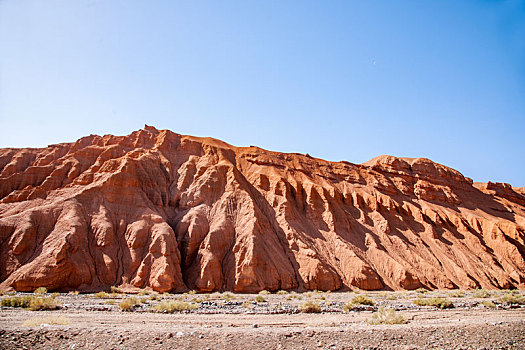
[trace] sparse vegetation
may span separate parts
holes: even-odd
[[[256,302],[258,303],[262,303],[268,301],[261,295],[257,295],[255,299]]]
[[[145,296],[150,294],[150,292],[146,290],[142,290],[136,294],[138,295],[136,296]]]
[[[424,288],[419,288],[415,290],[414,291],[418,293],[424,294],[428,292],[428,290]]]
[[[1,306],[12,307],[16,307],[25,308],[33,311],[44,310],[53,310],[57,309],[61,306],[54,298],[50,297],[22,296],[24,297],[12,297],[6,298],[1,301]]]
[[[356,305],[364,305],[375,306],[375,302],[370,298],[366,296],[362,295],[359,295],[352,298],[353,299],[349,302],[355,306]]]
[[[492,294],[490,291],[483,289],[477,289],[472,292],[472,296],[475,298],[488,298],[492,296]]]
[[[46,294],[47,292],[47,288],[43,287],[41,287],[37,288],[34,292],[34,294]]]
[[[198,308],[198,305],[182,301],[166,301],[160,303],[154,307],[153,308],[154,311],[168,313],[172,313],[176,311],[181,311],[190,310]]]
[[[525,303],[525,298],[522,296],[516,293],[517,294],[511,293],[506,293],[498,299],[499,302],[503,304],[510,305],[514,304],[515,305],[524,305]]]
[[[70,320],[66,317],[62,316],[48,316],[50,317],[45,317],[33,318],[25,321],[22,325],[22,326],[31,327],[37,327],[43,324],[56,325],[66,325],[70,324]]]
[[[119,303],[119,306],[122,311],[133,311],[135,308],[140,302],[137,298],[133,297],[131,297],[125,299]]]
[[[190,295],[193,295],[197,293],[195,290],[191,290],[187,293]]]
[[[485,300],[481,302],[482,305],[487,308],[494,308],[496,307],[494,303],[491,301]]]
[[[253,307],[251,303],[247,302],[243,302],[241,306],[245,308],[250,309]]]
[[[224,293],[222,296],[223,299],[227,302],[229,302],[234,297],[233,294],[229,293]]]
[[[103,291],[99,291],[101,292],[98,292],[94,294],[94,298],[109,298],[110,296],[107,292]]]
[[[449,295],[450,297],[461,298],[465,296],[465,292],[462,290],[455,290],[449,293]]]
[[[373,325],[380,324],[403,324],[407,323],[406,317],[402,315],[397,313],[395,309],[390,308],[386,309],[381,307],[378,311],[373,314],[371,319],[367,320],[368,323]]]
[[[121,289],[119,289],[119,288],[115,286],[111,286],[110,288],[110,292],[113,293],[119,294],[122,293]]]
[[[306,313],[320,313],[321,311],[321,307],[319,303],[312,301],[307,301],[301,305],[300,306],[299,308],[301,312]]]
[[[433,306],[437,307],[441,309],[452,308],[454,307],[453,303],[449,300],[445,298],[437,297],[433,298],[419,298],[415,300],[414,299],[414,304],[418,305],[419,306]]]
[[[263,290],[258,293],[260,295],[267,295],[271,294],[270,292],[266,290]]]
[[[281,295],[289,294],[288,293],[288,292],[284,290],[280,290],[276,292],[276,294]]]

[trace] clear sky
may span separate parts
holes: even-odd
[[[459,170],[476,181],[501,181],[525,187],[525,0],[492,1],[468,0],[301,1],[265,0],[214,1],[74,0],[0,0],[0,147],[40,147],[54,143],[72,141],[89,134],[127,134],[147,124],[185,134],[214,137],[239,146],[255,145],[275,151],[307,153],[323,159],[360,163],[381,154],[411,157],[426,157]]]

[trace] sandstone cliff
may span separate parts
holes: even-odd
[[[365,289],[466,288],[525,288],[525,190],[498,183],[474,184],[457,171],[423,158],[412,159],[381,156],[361,165],[344,162],[329,162],[306,155],[271,152],[255,147],[235,147],[214,139],[185,136],[147,126],[127,136],[87,136],[74,143],[55,144],[43,149],[0,149],[0,288],[27,291],[43,286],[51,290],[98,290],[117,285],[151,288],[160,292],[193,289],[200,291],[228,290],[239,292],[286,289],[309,290]]]

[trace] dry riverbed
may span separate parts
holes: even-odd
[[[525,293],[521,291],[421,291],[417,292],[360,292],[333,293],[321,292],[268,294],[264,293],[256,295],[224,293],[202,294],[159,294],[143,292],[134,295],[121,293],[38,295],[19,293],[1,296],[0,300],[22,297],[53,298],[59,308],[52,311],[31,311],[27,309],[4,306],[0,307],[0,349],[150,349],[172,348],[183,349],[428,349],[525,349]],[[382,321],[400,324],[381,324]]]

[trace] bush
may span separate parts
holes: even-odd
[[[33,297],[31,296],[25,296],[21,297],[9,297],[2,300],[0,304],[3,306],[8,307],[13,307],[28,308]]]
[[[101,291],[99,292],[94,294],[94,297],[97,298],[109,298],[110,296],[107,292],[103,291]]]
[[[449,300],[445,298],[441,298],[437,297],[439,298],[419,298],[413,301],[415,302],[413,303],[419,306],[433,306],[437,307],[441,309],[452,308],[454,307],[453,303]]]
[[[190,295],[195,295],[197,293],[196,290],[191,290],[187,293]]]
[[[151,294],[148,292],[150,291],[144,290],[142,290],[136,294],[139,296],[143,296]]]
[[[300,311],[304,313],[320,313],[321,311],[321,307],[319,304],[319,303],[312,301],[307,301],[300,306]]]
[[[419,289],[414,290],[415,292],[424,294],[428,292],[428,290],[424,288],[417,288]]]
[[[29,309],[33,311],[42,310],[55,310],[59,308],[60,304],[53,298],[33,298],[30,303],[29,308]]]
[[[154,307],[153,306],[153,310],[157,311],[157,312],[172,313],[176,311],[181,311],[190,310],[198,308],[198,305],[182,301],[166,301],[160,303]]]
[[[255,299],[256,302],[259,303],[266,302],[266,299],[261,295],[257,295]]]
[[[403,324],[407,323],[406,317],[397,313],[394,309],[389,309],[381,308],[373,314],[371,319],[367,320],[368,323],[373,325],[380,324]]]
[[[1,301],[1,306],[12,307],[16,307],[25,308],[33,311],[42,310],[53,310],[58,309],[61,305],[53,298],[49,297],[45,298],[43,297],[27,296],[22,297],[16,297],[6,298]]]
[[[284,290],[280,290],[276,292],[276,294],[281,295],[289,294],[288,293],[288,292]]]
[[[517,294],[507,293],[506,293],[497,300],[502,303],[508,305],[514,304],[523,305],[525,304],[525,298]]]
[[[138,299],[134,297],[130,297],[125,299],[119,303],[119,306],[122,311],[130,311],[134,310],[135,306],[140,303]]]
[[[258,293],[260,295],[267,295],[271,294],[270,292],[266,290],[263,290]]]
[[[354,305],[364,305],[375,306],[375,302],[372,299],[362,295],[358,295],[353,298],[350,303],[351,303]]]
[[[37,288],[34,292],[36,294],[46,294],[47,292],[47,288],[43,287],[41,287]]]

